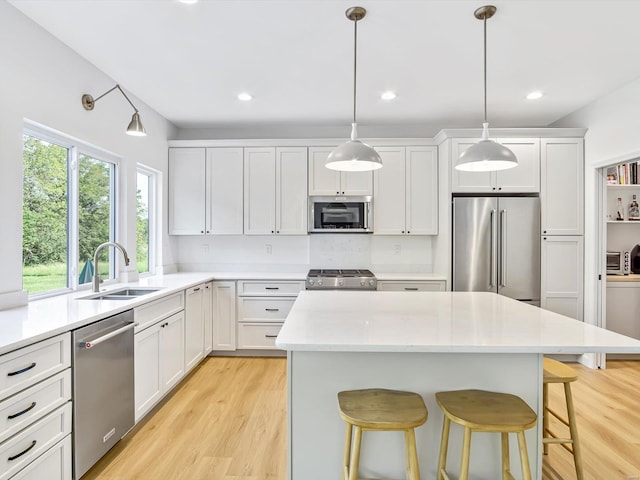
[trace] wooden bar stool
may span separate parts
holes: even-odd
[[[358,480],[358,474],[362,432],[366,430],[375,431],[404,431],[406,459],[406,479],[411,480],[420,480],[419,469],[414,428],[424,424],[428,415],[427,409],[421,396],[416,393],[381,389],[364,389],[366,390],[343,391],[338,393],[339,412],[342,419],[347,423],[343,467],[343,480]],[[352,435],[355,431],[352,445]]]
[[[549,444],[560,444],[573,455],[575,468],[578,480],[583,480],[582,461],[574,409],[570,384],[577,380],[577,374],[573,369],[561,362],[544,357],[543,364],[544,371],[543,377],[543,453],[547,456]],[[548,396],[548,385],[552,383],[562,383],[564,387],[565,398],[567,414],[567,419],[560,416],[559,413],[549,407]],[[569,428],[570,438],[560,438],[555,433],[550,430],[550,415],[552,415]]]
[[[471,432],[501,432],[502,458],[502,480],[514,479],[510,470],[508,433],[517,433],[523,477],[523,480],[532,480],[524,431],[536,425],[537,415],[523,400],[515,395],[477,390],[454,391],[439,392],[435,395],[438,404],[444,413],[444,418],[440,452],[437,473],[437,480],[450,480],[446,470],[446,464],[450,426],[452,421],[464,427],[463,446],[459,480],[468,480],[469,472],[471,437]]]

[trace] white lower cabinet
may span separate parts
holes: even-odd
[[[213,349],[213,282],[206,282],[205,287],[203,301],[204,336],[204,356],[208,355]]]
[[[212,283],[212,349],[215,351],[235,351],[237,338],[236,325],[236,284],[232,281],[216,281]]]
[[[184,339],[185,321],[184,312],[179,312],[134,335],[135,369],[135,421],[137,422],[175,385],[181,380],[185,373],[184,364]]]
[[[72,480],[71,451],[71,435],[67,435],[64,439],[56,444],[10,479],[13,480]]]
[[[584,249],[582,236],[543,236],[541,243],[541,307],[570,317],[579,320],[583,320],[583,277]]]
[[[305,288],[304,282],[296,281],[252,281],[247,280],[238,282],[238,296],[237,303],[238,307],[237,318],[238,349],[247,350],[276,350],[275,340],[286,318],[294,303],[298,293]]]
[[[428,281],[379,281],[377,285],[377,290],[380,291],[446,291],[446,280],[430,280]]]
[[[185,311],[185,369],[187,373],[194,367],[204,358],[204,337],[205,323],[204,319],[205,309],[205,284],[201,284],[186,290]]]
[[[638,312],[640,312],[640,282],[620,282],[608,281],[606,288],[606,329],[634,338],[640,339],[640,321],[638,317]]]
[[[71,433],[72,404],[68,402],[37,421],[0,445],[0,480],[8,479],[28,465]]]

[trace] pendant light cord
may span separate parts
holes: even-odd
[[[484,123],[488,123],[487,118],[487,18],[486,13],[483,20],[484,30]]]
[[[356,110],[357,88],[357,25],[358,21],[357,18],[354,22],[354,61],[353,78],[354,82],[353,87],[353,123],[356,124]]]

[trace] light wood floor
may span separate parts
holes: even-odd
[[[82,480],[286,480],[286,360],[281,358],[266,358],[208,357],[178,389],[84,476]],[[573,384],[575,406],[584,459],[585,480],[628,480],[630,475],[640,475],[640,362],[609,361],[607,370],[599,371],[572,364],[579,373],[579,380]],[[572,480],[576,478],[571,456],[561,446],[552,446],[543,463],[543,480]],[[552,405],[559,410],[563,396],[559,386],[553,385],[550,394]]]

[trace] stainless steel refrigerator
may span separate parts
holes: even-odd
[[[538,197],[521,196],[507,197],[453,197],[453,291],[482,291],[495,292],[516,299],[539,305],[540,295],[540,205]]]

